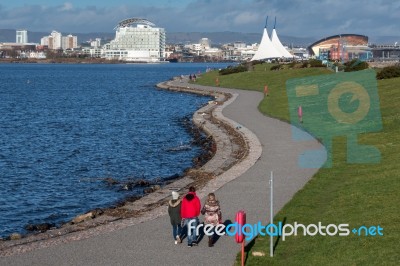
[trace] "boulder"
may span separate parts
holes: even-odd
[[[147,188],[146,188],[142,191],[147,194],[154,192],[153,188],[151,187]]]
[[[28,231],[42,231],[40,232],[46,231],[52,228],[53,227],[55,227],[55,224],[47,223],[43,223],[41,224],[29,224],[25,226],[25,229]]]
[[[73,219],[72,222],[74,224],[80,223],[91,219],[94,217],[94,213],[92,212],[88,212],[88,213],[81,215],[78,216]]]
[[[18,233],[14,233],[9,236],[10,240],[18,240],[22,238],[22,235]]]
[[[147,186],[150,184],[147,180],[142,179],[137,181],[137,185],[142,187]]]

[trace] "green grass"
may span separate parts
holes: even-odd
[[[347,164],[346,159],[346,137],[336,137],[333,142],[333,167],[320,169],[316,175],[307,183],[303,189],[296,193],[290,202],[283,207],[275,217],[275,221],[283,221],[292,224],[296,221],[305,225],[321,221],[325,225],[333,223],[335,224],[346,223],[350,224],[350,230],[355,227],[363,225],[369,226],[376,225],[383,227],[384,236],[377,237],[367,236],[362,237],[353,235],[342,237],[303,236],[289,237],[284,242],[280,240],[276,246],[274,257],[269,258],[269,238],[259,236],[247,245],[247,265],[397,265],[400,261],[399,243],[400,237],[400,218],[399,214],[400,206],[400,103],[400,78],[386,80],[378,80],[378,87],[383,125],[382,131],[375,133],[360,134],[358,143],[373,145],[380,150],[382,158],[380,164]],[[269,71],[270,65],[264,64],[256,67],[254,71],[224,76],[219,76],[221,87],[228,87],[262,91],[265,84],[268,84],[270,95],[260,102],[259,109],[264,114],[284,120],[289,120],[288,104],[285,88],[285,81],[291,78],[332,73],[324,69],[288,69],[277,71]],[[211,72],[198,79],[198,83],[206,85],[214,85],[217,72]],[[265,251],[266,257],[252,257],[252,251]],[[236,262],[240,265],[240,253]]]

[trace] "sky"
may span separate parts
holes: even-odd
[[[56,29],[64,34],[75,33],[104,32],[113,32],[114,27],[121,21],[127,18],[136,17],[145,18],[151,21],[168,32],[214,32],[225,31],[255,33],[261,33],[265,25],[265,19],[269,15],[268,26],[269,31],[273,26],[275,15],[277,19],[276,29],[280,35],[300,37],[312,37],[321,38],[336,34],[353,33],[371,36],[400,36],[400,0],[249,0],[129,0],[71,0],[67,1],[57,0],[0,0],[0,29],[26,29],[30,31],[50,32]]]

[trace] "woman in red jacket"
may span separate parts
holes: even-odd
[[[182,200],[181,209],[181,217],[183,221],[183,227],[186,227],[188,239],[188,247],[197,246],[197,240],[198,236],[196,230],[197,226],[199,222],[198,216],[200,215],[201,205],[200,200],[196,194],[195,189],[192,185],[189,189],[189,191]]]

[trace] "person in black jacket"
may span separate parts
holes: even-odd
[[[168,213],[170,217],[170,221],[173,228],[173,235],[175,243],[176,244],[181,243],[181,234],[182,230],[181,223],[181,199],[179,199],[179,193],[175,191],[172,191],[172,200],[169,201],[168,206]]]

